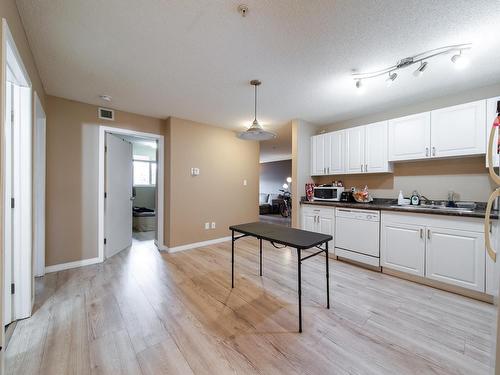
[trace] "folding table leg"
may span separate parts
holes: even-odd
[[[234,235],[234,231],[232,231],[232,236],[231,259],[232,272],[231,279],[231,287],[234,288],[234,241],[235,243]]]
[[[326,262],[326,276],[327,294],[327,307],[329,310],[330,306],[330,300],[329,281],[329,253],[328,242],[326,242],[326,248],[325,252]]]
[[[262,239],[259,239],[260,245],[260,276],[262,276]]]
[[[299,309],[299,331],[301,334],[302,330],[302,310],[301,289],[301,251],[298,247],[297,249],[297,253],[298,269],[298,289]]]

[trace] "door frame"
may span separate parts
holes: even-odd
[[[34,91],[34,136],[33,145],[34,149],[33,166],[34,190],[33,194],[34,198],[33,207],[33,219],[34,226],[33,231],[34,277],[44,276],[45,272],[45,220],[46,164],[46,115],[39,98],[38,94]]]
[[[104,199],[105,187],[105,134],[109,133],[149,138],[157,140],[158,147],[157,174],[157,182],[156,186],[157,192],[157,202],[156,206],[157,220],[157,228],[155,244],[159,250],[164,250],[164,234],[164,136],[156,134],[136,131],[125,129],[101,125],[99,128],[99,147],[98,158],[99,162],[98,173],[98,256],[99,262],[103,262],[105,258],[104,252],[105,220],[105,203]]]
[[[17,228],[13,227],[13,231],[14,247],[12,251],[12,266],[13,274],[10,281],[15,284],[15,292],[12,299],[13,311],[11,316],[13,321],[31,316],[32,307],[33,275],[32,233],[33,211],[32,158],[33,147],[32,140],[33,118],[33,107],[32,84],[5,18],[2,18],[2,37],[1,86],[3,100],[1,104],[2,108],[1,120],[1,149],[5,151],[6,103],[6,93],[7,71],[9,71],[11,79],[16,81],[18,99],[20,108],[17,133],[18,138],[16,142],[18,149],[13,151],[17,153],[17,159],[19,174],[15,176],[17,182],[15,208],[13,219],[17,224]],[[1,158],[1,184],[2,196],[1,229],[2,233],[1,246],[3,251],[4,249],[5,224],[4,220],[6,207],[4,203],[6,177],[5,160],[5,153]],[[6,301],[5,291],[10,287],[2,284],[2,303]],[[5,272],[6,266],[4,256],[5,251],[2,252],[2,273]],[[2,310],[2,325],[6,324],[6,318]]]

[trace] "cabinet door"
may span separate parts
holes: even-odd
[[[345,131],[346,137],[346,173],[364,173],[365,167],[365,126],[348,129]]]
[[[390,166],[388,160],[388,149],[387,145],[388,139],[388,128],[387,121],[386,121],[365,125],[365,165],[366,163],[365,171],[371,173],[390,172]]]
[[[494,120],[497,116],[497,102],[500,101],[500,96],[498,97],[487,99],[486,129],[487,129],[486,135],[487,133],[486,140],[486,147],[489,140],[489,137],[492,130],[492,125]],[[495,167],[499,167],[500,163],[499,153],[493,152],[493,163]],[[495,134],[494,145],[494,150],[496,150],[496,146],[498,141],[498,130]],[[486,165],[488,168],[488,162],[486,159]]]
[[[426,254],[426,276],[432,279],[470,289],[482,292],[485,292],[485,246],[483,233],[439,228],[427,227]]]
[[[482,100],[474,102],[440,109],[431,112],[431,157],[443,157],[467,155],[481,154],[486,152],[486,141],[485,143],[486,131],[485,125],[486,117],[486,100]]]
[[[345,173],[344,163],[345,147],[344,143],[345,133],[344,131],[337,131],[335,132],[329,133],[330,141],[329,139],[330,149],[330,157],[328,169],[330,174],[341,174]]]
[[[500,257],[497,256],[497,260],[495,263],[486,253],[486,284],[485,289],[486,293],[497,297],[499,296],[500,278]],[[498,220],[493,220],[492,222],[490,238],[492,244],[495,251],[499,252],[500,232],[500,226]]]
[[[389,161],[406,160],[423,159],[429,157],[430,153],[430,111],[422,113],[391,120],[388,121],[388,157]]]
[[[425,248],[425,227],[423,226],[395,223],[388,222],[382,224],[381,241],[381,266],[420,276],[424,276]]]
[[[301,228],[304,230],[316,232],[317,231],[316,222],[316,215],[313,213],[309,211],[303,211],[302,214],[302,223]]]
[[[316,175],[321,175],[325,174],[324,157],[324,140],[321,135],[311,136],[311,175],[315,176]]]
[[[334,227],[335,229],[334,220],[335,220],[333,212],[331,213],[326,214],[324,213],[320,214],[319,219],[318,230],[316,230],[320,233],[334,236]],[[334,249],[334,241],[332,240],[333,241],[329,241],[329,250],[333,255]]]

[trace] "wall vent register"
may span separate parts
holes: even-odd
[[[114,110],[105,108],[98,108],[98,118],[101,119],[107,120],[114,121]]]

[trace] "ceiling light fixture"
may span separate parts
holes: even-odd
[[[386,86],[388,87],[392,86],[393,83],[396,79],[398,75],[396,74],[398,73],[390,73],[389,71],[389,75],[385,82],[386,82]]]
[[[465,43],[467,44],[462,44],[446,46],[423,52],[419,54],[401,59],[394,65],[377,71],[362,73],[353,72],[351,75],[355,82],[356,87],[359,89],[361,86],[361,80],[364,80],[378,77],[389,73],[389,75],[396,74],[395,71],[420,63],[420,68],[414,72],[414,76],[420,76],[427,67],[427,60],[444,54],[455,53],[450,60],[455,64],[457,68],[462,68],[466,66],[468,61],[464,55],[463,52],[472,48],[472,43]],[[395,79],[389,79],[388,77],[387,82],[389,86]]]
[[[428,63],[426,62],[421,62],[421,63],[420,67],[415,70],[413,74],[415,77],[419,77],[423,75],[424,70],[427,68]]]
[[[465,68],[468,64],[469,62],[467,56],[466,57],[463,53],[462,55],[462,50],[460,50],[459,54],[456,54],[451,57],[451,60],[455,65],[457,69],[461,69]]]
[[[253,80],[249,83],[254,86],[255,93],[254,110],[254,119],[252,125],[245,131],[238,134],[238,138],[245,140],[252,140],[261,141],[268,140],[276,138],[276,134],[268,131],[264,130],[257,120],[257,86],[261,85],[261,81],[257,80]]]
[[[99,98],[104,101],[109,102],[113,101],[112,100],[112,97],[108,95],[99,95]]]

